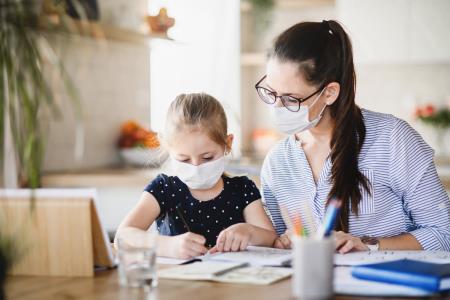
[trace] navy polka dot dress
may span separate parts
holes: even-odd
[[[194,198],[187,187],[179,178],[160,174],[144,189],[153,195],[159,203],[161,213],[156,219],[158,230],[162,235],[168,235],[172,236],[184,233],[188,231],[202,235],[206,238],[206,247],[214,247],[217,237],[222,230],[234,224],[245,222],[243,214],[244,208],[252,202],[261,198],[260,192],[254,183],[247,176],[229,177],[223,175],[224,187],[220,194],[213,199],[206,201],[200,201]]]

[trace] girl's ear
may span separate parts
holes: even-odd
[[[330,105],[334,103],[338,97],[339,96],[340,88],[340,84],[336,82],[332,82],[328,84],[325,91],[325,96],[326,98],[325,103],[328,105]]]
[[[225,151],[227,154],[231,152],[233,140],[234,139],[234,135],[232,134],[228,134],[226,139],[226,143],[227,143]]]

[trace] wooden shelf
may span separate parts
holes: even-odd
[[[111,169],[103,169],[79,172],[53,172],[42,175],[42,186],[46,188],[88,187],[139,187],[141,188],[147,185],[154,177],[162,171],[158,168],[150,169],[120,168],[113,168]]]
[[[166,40],[170,41],[173,40],[166,35],[168,34],[158,33],[146,33],[110,25],[94,22],[84,22],[76,20],[71,20],[74,26],[70,31],[66,31],[69,35],[84,38],[89,38],[100,41],[116,41],[137,44],[145,44],[154,39]],[[45,25],[41,25],[41,29],[51,31],[50,27],[46,27]]]

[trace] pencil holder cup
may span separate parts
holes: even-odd
[[[326,299],[333,296],[333,273],[335,244],[332,238],[317,239],[311,238],[303,238],[294,236],[292,240],[293,250],[293,269],[292,288],[293,296],[302,299]]]

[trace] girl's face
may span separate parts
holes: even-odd
[[[169,146],[169,152],[173,158],[179,161],[191,164],[196,166],[207,162],[215,160],[223,156],[225,152],[225,147],[216,143],[215,141],[211,140],[207,134],[200,130],[183,130],[173,137],[171,144]],[[228,135],[227,139],[228,149],[230,149],[233,137],[232,135]]]

